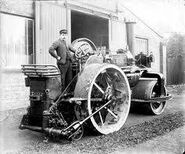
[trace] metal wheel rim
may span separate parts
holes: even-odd
[[[150,106],[153,113],[157,115],[161,114],[164,110],[166,105],[166,101],[162,102],[158,102],[150,103]],[[167,92],[166,93],[166,89],[164,86],[164,91],[162,95],[166,96]]]
[[[127,100],[122,104],[126,105],[123,107],[124,109],[124,112],[120,113],[121,117],[119,116],[120,119],[119,119],[117,123],[106,126],[99,126],[94,118],[95,117],[91,117],[90,119],[92,123],[96,130],[103,134],[107,134],[111,133],[115,131],[117,131],[122,127],[126,120],[129,112],[131,99],[130,89],[128,81],[125,75],[120,68],[114,65],[105,65],[105,67],[101,68],[97,73],[97,74],[92,81],[90,87],[89,86],[88,99],[88,111],[89,115],[92,114],[91,101],[91,94],[95,81],[101,72],[107,69],[114,69],[119,72],[122,76],[126,84],[126,89],[128,93]],[[127,108],[124,108],[125,106]]]

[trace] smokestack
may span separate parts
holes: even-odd
[[[135,56],[134,51],[134,24],[137,22],[133,22],[129,21],[127,22],[126,23],[126,28],[127,40],[127,44],[131,53],[134,55],[132,56]]]

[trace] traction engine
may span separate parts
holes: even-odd
[[[20,129],[28,129],[46,134],[46,136],[54,138],[65,138],[71,140],[79,140],[83,136],[84,130],[94,131],[101,134],[108,134],[120,130],[126,121],[130,110],[131,104],[141,104],[138,106],[145,106],[145,112],[155,115],[161,114],[165,110],[167,100],[171,99],[171,95],[167,93],[164,83],[165,83],[163,75],[155,72],[151,72],[146,68],[140,68],[134,64],[134,60],[129,52],[130,51],[107,56],[102,56],[102,54],[98,53],[96,47],[93,42],[86,38],[82,38],[74,41],[72,44],[77,51],[75,54],[76,60],[73,64],[73,79],[62,93],[61,88],[60,74],[58,68],[53,65],[22,65],[22,71],[26,76],[25,81],[25,85],[30,88],[30,104],[27,109],[27,113],[23,117],[20,125]]]

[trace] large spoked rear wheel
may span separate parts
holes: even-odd
[[[111,102],[104,107],[94,115],[90,119],[91,124],[90,128],[95,128],[95,130],[102,134],[108,134],[119,130],[124,124],[127,118],[129,112],[130,106],[131,97],[129,84],[127,79],[123,71],[118,67],[114,65],[108,64],[91,64],[84,68],[84,69],[79,76],[78,81],[76,85],[75,92],[75,97],[87,98],[87,102],[86,109],[87,115],[91,115],[99,109],[108,102]]]
[[[162,113],[164,110],[166,106],[166,101],[160,102],[155,101],[157,102],[152,102],[148,104],[147,105],[149,112],[150,113],[154,115],[158,115],[162,114]],[[163,88],[161,92],[162,93],[158,93],[160,92],[158,85],[159,84],[156,84],[153,89],[151,93],[151,98],[153,98],[162,96],[166,96],[166,89],[164,86]]]

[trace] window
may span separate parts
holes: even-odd
[[[135,55],[139,54],[141,51],[142,53],[147,55],[148,53],[148,39],[144,38],[136,37],[135,40]]]
[[[6,14],[2,14],[0,15],[1,19],[1,39],[2,43],[1,52],[1,64],[3,68],[19,68],[23,64],[29,64],[33,63],[33,52],[34,46],[33,31],[33,20],[22,17],[11,15]]]

